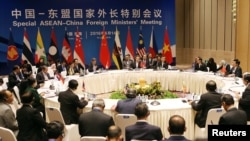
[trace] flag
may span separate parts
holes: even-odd
[[[109,47],[108,49],[108,44],[106,36],[106,33],[104,29],[103,28],[101,40],[100,51],[100,61],[103,66],[107,69],[109,68],[111,64],[110,56]]]
[[[139,36],[138,45],[137,49],[137,53],[141,58],[145,53],[146,55],[146,49],[145,48],[144,41],[142,33],[142,31],[140,31]]]
[[[55,75],[57,80],[62,82],[63,85],[65,81],[65,80],[60,73],[56,72]]]
[[[85,63],[84,56],[83,45],[82,47],[81,39],[78,29],[77,29],[75,42],[74,57],[75,58],[77,58],[79,62],[82,66],[86,66],[83,64]]]
[[[59,59],[59,54],[57,44],[55,32],[53,27],[52,29],[51,32],[51,38],[50,45],[48,53],[48,60],[50,60],[54,62],[57,62]]]
[[[46,54],[45,55],[45,50],[41,34],[39,28],[38,29],[37,36],[36,45],[35,60],[36,65],[39,61],[41,59],[39,58],[44,58],[45,63],[47,63]]]
[[[19,57],[18,50],[14,42],[14,38],[13,37],[11,29],[10,31],[9,40],[8,44],[7,57],[8,63],[8,67],[12,69],[14,65],[19,65],[20,62],[17,61],[19,61]]]
[[[73,61],[73,57],[70,45],[67,34],[66,30],[65,32],[65,36],[63,40],[62,54],[63,58],[67,64],[71,63]]]
[[[165,56],[166,60],[168,63],[169,64],[171,64],[173,61],[171,49],[169,38],[168,33],[167,27],[164,32],[164,41],[162,51],[162,56]]]
[[[120,41],[119,36],[119,32],[116,27],[115,37],[114,46],[112,54],[112,58],[117,68],[118,69],[122,69],[122,65],[123,55]]]
[[[128,29],[127,36],[126,44],[125,55],[129,54],[130,55],[132,60],[134,60],[134,51],[132,39],[129,27]]]
[[[158,48],[156,42],[153,28],[152,30],[150,40],[149,51],[150,55],[151,53],[153,58],[154,58],[158,52]]]
[[[22,61],[27,60],[28,63],[32,65],[34,64],[33,54],[32,51],[29,40],[27,30],[26,32],[26,28],[24,31],[23,44],[22,57]]]

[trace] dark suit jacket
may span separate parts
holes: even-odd
[[[38,72],[36,76],[37,84],[44,83],[45,79],[45,78],[42,71],[39,72],[39,74]],[[46,74],[48,78],[49,79],[53,79],[53,77],[50,77],[49,73],[46,73]]]
[[[94,68],[93,64],[90,64],[88,68],[89,73],[90,72],[94,72]],[[99,66],[98,65],[94,65],[96,66],[96,72],[99,68]]]
[[[226,71],[225,75],[229,74],[230,70],[230,65],[228,64],[226,64]],[[217,70],[217,71],[221,70],[223,66],[220,66]]]
[[[244,110],[246,112],[247,116],[247,120],[250,121],[250,86],[247,86],[243,93],[241,98],[239,100],[239,106],[238,104],[239,109]]]
[[[92,111],[86,113],[82,113],[79,119],[79,132],[81,136],[102,136],[106,137],[107,136],[108,128],[112,125],[114,125],[114,122],[112,117],[108,115],[97,109],[93,109]]]
[[[138,62],[134,61],[133,65],[132,63],[132,68],[135,69],[141,68],[141,61]],[[138,65],[138,66],[137,67],[137,65]]]
[[[205,127],[205,124],[207,116],[208,111],[212,108],[221,108],[221,94],[220,94],[216,92],[207,92],[209,93],[202,94],[199,101],[193,101],[191,104],[193,109],[197,112],[195,116],[195,123],[201,128]]]
[[[74,67],[74,73],[80,73],[81,71],[82,69],[82,71],[85,70],[83,66],[79,63],[78,62],[77,66]]]
[[[183,136],[179,135],[180,136],[171,136],[167,139],[162,141],[192,141],[188,139]]]
[[[233,66],[229,72],[229,74],[235,74],[236,77],[240,77],[241,79],[242,75],[242,69],[239,65],[233,73],[234,68]]]
[[[134,114],[135,108],[137,104],[137,103],[141,103],[142,101],[136,98],[126,98],[128,99],[120,100],[118,101],[117,105],[115,111],[116,109],[116,112],[123,114]]]
[[[165,60],[165,62],[158,61],[157,63],[156,61],[155,68],[155,69],[159,69],[157,68],[162,69],[168,69],[168,64]],[[162,64],[163,62],[163,66]]]
[[[67,90],[59,93],[58,101],[60,102],[60,109],[62,113],[64,120],[66,124],[77,124],[78,122],[79,114],[77,112],[77,108],[84,108],[88,103],[87,101],[83,100],[80,101],[78,96],[75,94],[69,89]]]
[[[18,141],[46,141],[46,135],[44,131],[44,130],[46,127],[46,123],[45,121],[38,110],[34,108],[33,108],[29,105],[24,104],[21,108],[17,110],[16,118],[18,123],[19,128],[19,132],[17,136]]]
[[[60,64],[60,66],[59,64],[56,68],[58,73],[61,73],[63,71],[67,71],[67,67]]]
[[[229,109],[226,113],[221,116],[219,120],[219,125],[247,125],[247,116],[245,112],[246,111],[238,110],[238,109],[234,107],[234,108]]]
[[[133,60],[129,60],[127,61],[123,61],[123,69],[132,69],[133,67]]]
[[[135,124],[128,126],[125,129],[126,141],[129,141],[133,139],[142,140],[162,140],[163,136],[161,129],[159,127],[149,124],[146,122],[141,121],[137,121]]]
[[[19,86],[19,85],[21,81],[18,80],[15,73],[13,72],[11,72],[8,76],[8,89],[11,90],[12,90],[14,86]],[[23,78],[19,75],[18,75],[21,80]]]
[[[202,63],[200,66],[197,62],[195,65],[195,71],[207,71],[207,67],[205,63]]]

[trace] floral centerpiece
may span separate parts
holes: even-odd
[[[167,90],[162,90],[161,83],[157,81],[152,82],[151,84],[147,84],[145,80],[146,79],[141,78],[139,81],[139,83],[132,83],[128,84],[125,86],[125,90],[119,90],[112,93],[110,97],[112,99],[124,99],[126,98],[125,93],[126,89],[131,88],[137,89],[136,90],[137,97],[138,95],[143,96],[141,95],[148,96],[148,99],[157,99],[174,98],[178,98],[178,95],[175,94]]]

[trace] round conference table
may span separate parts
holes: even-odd
[[[70,79],[74,79],[78,80],[79,84],[78,88],[76,92],[79,96],[79,97],[83,97],[82,86],[83,81],[85,83],[85,87],[87,92],[92,93],[97,95],[107,93],[118,90],[122,90],[126,84],[134,82],[138,82],[142,77],[146,80],[148,84],[154,81],[160,81],[163,89],[181,91],[184,84],[190,93],[200,95],[206,92],[205,84],[210,80],[214,80],[216,82],[218,91],[225,93],[232,93],[232,91],[244,91],[244,86],[239,78],[225,77],[218,76],[213,73],[205,72],[182,72],[177,70],[173,71],[166,70],[162,71],[144,70],[131,71],[125,70],[114,70],[112,71],[107,71],[100,73],[91,73],[87,75],[81,77],[77,76],[67,76],[66,80],[64,84],[57,83],[56,86],[62,88],[61,91],[65,90],[67,87],[67,83]],[[168,126],[168,121],[171,115],[177,114],[183,116],[186,121],[187,130],[184,135],[188,138],[192,140],[194,139],[194,120],[195,112],[188,103],[182,102],[184,98],[178,98],[174,99],[156,99],[161,104],[155,107],[149,103],[154,100],[148,100],[148,104],[150,111],[150,115],[148,118],[148,123],[161,127],[164,137],[169,137],[169,134],[167,130]],[[41,92],[46,90],[48,92],[45,96],[45,106],[59,107],[60,105],[58,101],[57,102],[58,97],[54,95],[54,92],[50,93],[48,91],[48,86],[53,82],[48,82],[45,86],[39,90]],[[116,113],[111,110],[111,107],[116,104],[118,100],[114,99],[105,99],[105,108],[104,112],[114,117]],[[88,105],[83,109],[83,112],[91,111],[92,101],[89,101]],[[190,96],[192,94],[188,94]]]

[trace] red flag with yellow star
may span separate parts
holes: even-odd
[[[162,51],[162,56],[165,56],[166,60],[168,63],[169,64],[171,64],[173,61],[172,55],[171,46],[169,39],[167,27],[164,32],[164,41]]]
[[[110,54],[109,50],[108,43],[106,36],[106,33],[104,29],[103,28],[101,40],[100,51],[100,61],[103,67],[107,69],[110,67],[111,63]]]

